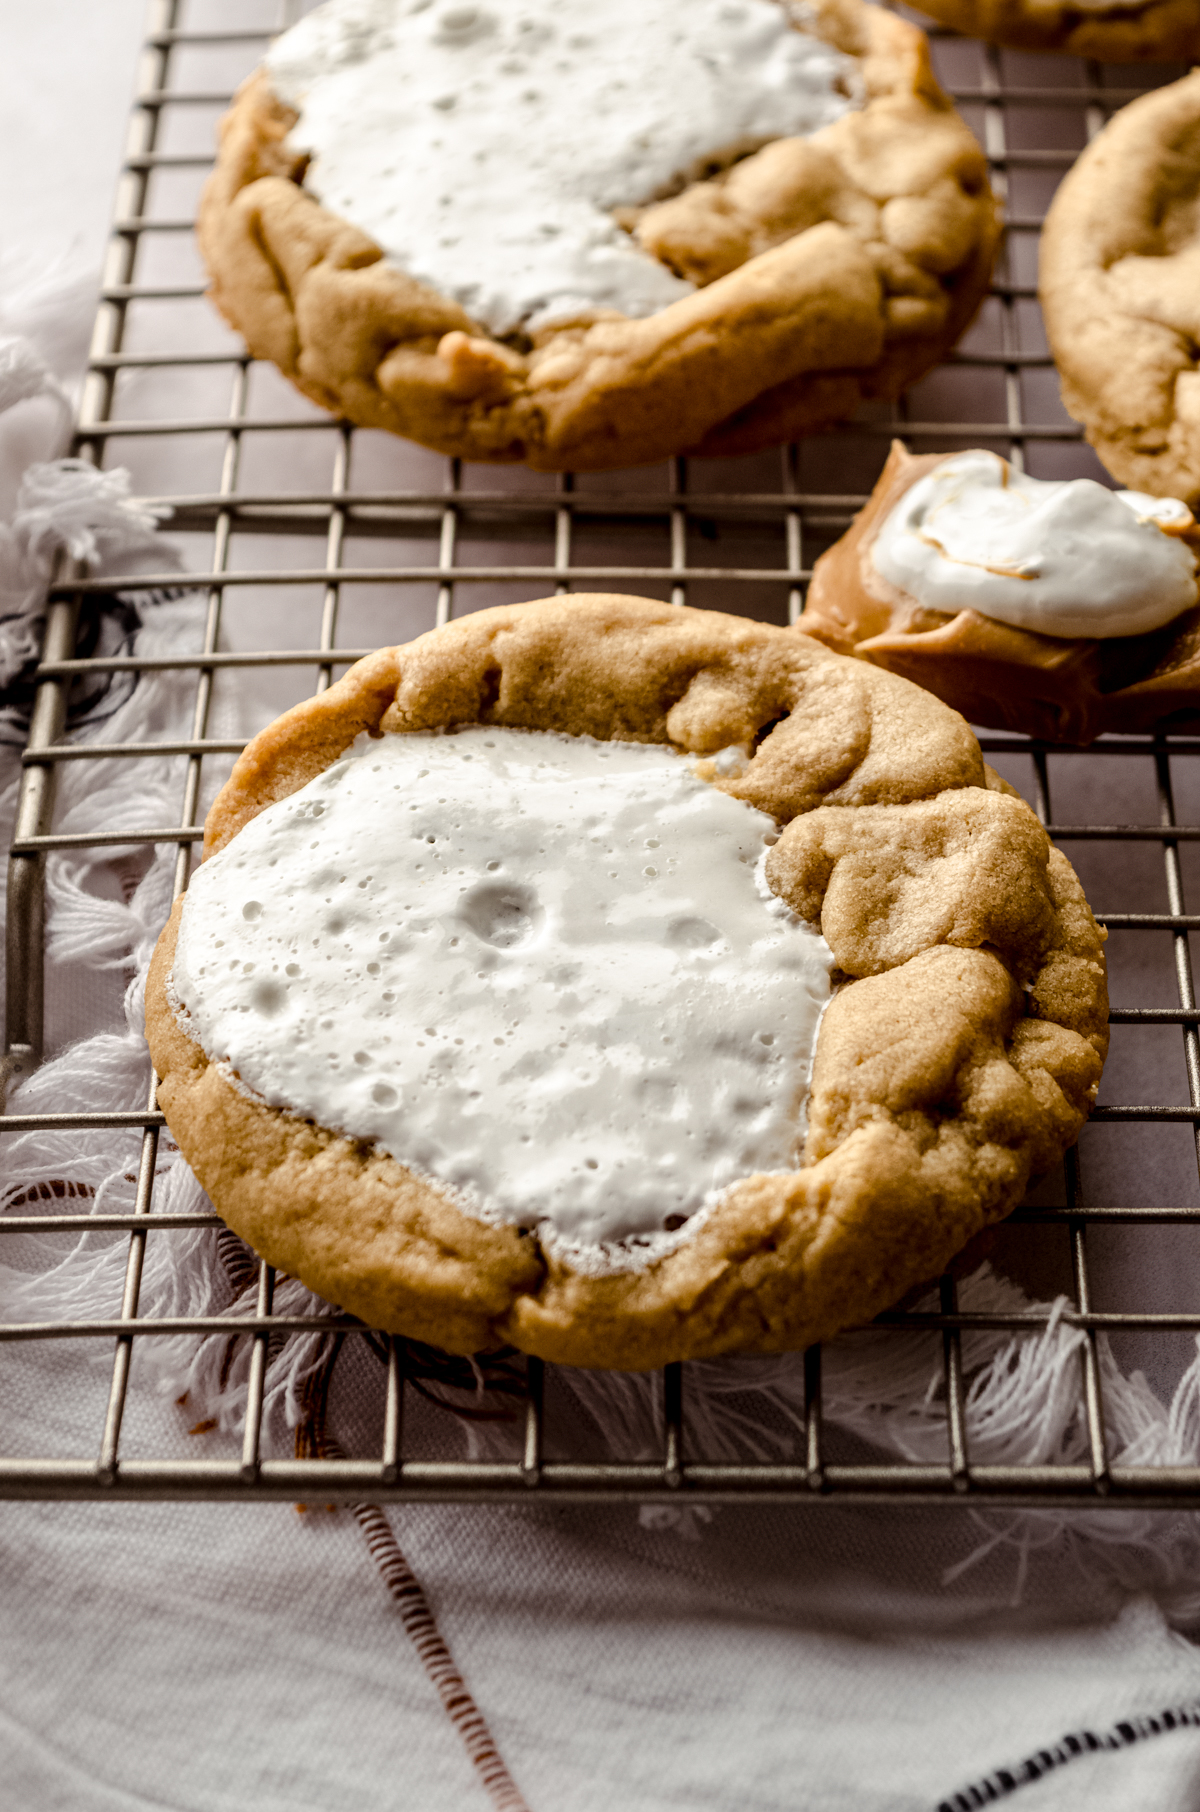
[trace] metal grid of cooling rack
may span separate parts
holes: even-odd
[[[893,433],[917,447],[989,444],[1043,477],[1100,474],[1060,406],[1036,310],[1035,239],[1053,184],[1114,108],[1175,71],[1137,72],[1007,54],[943,35],[934,42],[940,73],[983,142],[1009,216],[1007,247],[989,303],[958,354],[894,407],[876,409],[840,433],[768,456],[575,479],[469,467],[329,421],[250,361],[207,309],[189,235],[216,117],[290,10],[248,0],[153,0],[78,430],[78,451],[100,464],[132,464],[138,490],[170,505],[189,571],[96,578],[68,570],[53,587],[34,691],[9,883],[7,1044],[10,1072],[34,1067],[43,1055],[45,870],[51,852],[174,845],[176,893],[186,886],[211,770],[245,741],[213,729],[217,695],[249,700],[247,732],[381,642],[400,640],[480,604],[598,584],[790,622],[800,614],[811,562],[862,502]],[[1002,1316],[961,1311],[953,1277],[940,1280],[937,1310],[895,1310],[875,1324],[926,1336],[941,1356],[946,1458],[936,1465],[846,1457],[822,1413],[822,1354],[805,1354],[804,1438],[792,1463],[711,1463],[688,1439],[686,1365],[661,1374],[662,1451],[655,1461],[598,1463],[546,1457],[545,1367],[528,1361],[520,1448],[509,1461],[438,1462],[405,1453],[405,1344],[387,1340],[386,1398],[374,1457],[282,1459],[263,1452],[264,1382],[271,1338],[316,1328],[367,1337],[354,1320],[273,1314],[274,1275],[259,1264],[256,1312],[235,1318],[138,1314],[146,1242],[199,1226],[221,1227],[214,1214],[156,1215],[154,1174],[163,1119],[155,1110],[3,1116],[0,1134],[127,1129],[138,1150],[132,1213],[3,1215],[0,1233],[112,1230],[129,1236],[123,1293],[110,1318],[0,1325],[0,1358],[10,1342],[94,1339],[113,1353],[98,1448],[78,1458],[0,1458],[0,1496],[449,1501],[634,1500],[1198,1507],[1200,1467],[1114,1464],[1107,1449],[1101,1339],[1140,1341],[1135,1357],[1200,1332],[1200,1307],[1100,1308],[1103,1294],[1137,1266],[1137,1241],[1168,1239],[1151,1275],[1196,1270],[1192,1245],[1199,1222],[1200,1016],[1193,989],[1185,890],[1200,823],[1179,820],[1176,793],[1200,816],[1200,738],[1108,738],[1086,753],[992,735],[981,741],[1079,863],[1118,953],[1113,1023],[1141,1041],[1130,1062],[1110,1064],[1108,1092],[1152,1078],[1187,1102],[1120,1101],[1098,1108],[1078,1150],[1005,1229],[1012,1273],[1061,1287],[1071,1306],[1053,1312],[1082,1333],[1078,1415],[1083,1459],[1065,1466],[976,1464],[968,1441],[963,1336],[985,1327],[1033,1337],[1052,1313],[1045,1305]],[[251,1343],[246,1426],[240,1457],[218,1460],[128,1457],[120,1445],[134,1340],[212,1331]],[[178,823],[70,833],[56,829],[55,792],[61,764],[99,759],[177,763],[182,775]],[[193,685],[189,735],[148,742],[71,741],[66,729],[70,690],[81,681],[169,671]],[[185,584],[200,601],[199,646],[186,656],[88,655],[76,642],[88,596]],[[1056,797],[1066,791],[1069,822],[1051,811],[1052,763]],[[1105,911],[1113,879],[1126,911]]]

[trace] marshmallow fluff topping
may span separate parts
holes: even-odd
[[[244,1092],[338,1132],[376,1144],[412,1170],[446,1186],[466,1210],[488,1220],[534,1226],[575,1248],[661,1238],[746,1174],[795,1168],[804,1133],[804,1102],[832,958],[822,939],[768,890],[762,865],[778,830],[772,818],[711,785],[673,748],[473,726],[454,732],[367,736],[303,790],[263,811],[194,875],[182,915],[171,985],[182,1025]]]
[[[931,610],[954,613],[969,607],[994,620],[1055,637],[1113,638],[1141,634],[1166,625],[1199,601],[1195,556],[1180,535],[1193,524],[1184,504],[1135,492],[1113,492],[1093,480],[1040,481],[1017,471],[996,455],[980,450],[954,456],[914,483],[884,521],[870,553],[879,574]]]
[[[555,0],[329,0],[275,43],[266,60],[273,89],[300,113],[287,144],[310,158],[304,184],[327,207],[371,236],[396,268],[437,288],[494,334],[530,329],[600,308],[643,317],[692,292],[692,286],[639,248],[611,211],[647,203],[700,172],[707,161],[743,153],[778,137],[812,133],[858,104],[858,62],[791,25],[782,0],[603,0],[579,10]]]

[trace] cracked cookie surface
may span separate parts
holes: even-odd
[[[1196,503],[1200,496],[1200,70],[1142,98],[1119,111],[1073,166],[1055,196],[1042,234],[1040,292],[1049,343],[1059,370],[1064,403],[1109,471],[1129,488]]]
[[[1031,1174],[1052,1164],[1076,1135],[1094,1099],[1108,1038],[1103,941],[1074,874],[1025,805],[991,786],[974,739],[958,714],[890,673],[837,656],[796,632],[698,610],[598,594],[484,611],[361,662],[328,691],[285,714],[249,745],[207,818],[205,854],[223,847],[258,813],[319,775],[358,737],[474,723],[552,729],[604,739],[665,742],[703,758],[736,743],[753,752],[737,777],[708,770],[714,785],[771,813],[784,828],[769,863],[769,885],[801,915],[820,921],[842,978],[818,1033],[802,1168],[740,1180],[664,1255],[638,1269],[593,1275],[517,1228],[486,1225],[393,1158],[240,1093],[180,1024],[168,998],[179,906],[158,945],[147,990],[147,1028],[168,1124],[223,1217],[270,1261],[368,1322],[464,1353],[510,1342],[559,1363],[641,1370],[683,1357],[799,1348],[877,1312],[936,1271],[980,1229],[1015,1207]]]
[[[489,334],[456,303],[387,263],[373,240],[323,207],[303,186],[304,161],[285,146],[297,115],[273,94],[265,71],[250,78],[222,124],[219,159],[200,206],[199,234],[216,304],[259,357],[272,360],[310,399],[353,422],[402,434],[443,452],[476,460],[522,460],[539,469],[595,469],[637,464],[684,451],[717,454],[749,450],[831,425],[871,397],[893,397],[940,358],[965,330],[987,289],[998,227],[982,151],[933,78],[924,36],[915,28],[863,0],[815,0],[809,28],[860,61],[865,105],[807,137],[780,139],[668,200],[617,211],[642,248],[700,286],[693,294],[638,320],[607,311],[541,329],[524,349]]]

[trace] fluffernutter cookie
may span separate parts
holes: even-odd
[[[925,686],[973,722],[1064,742],[1087,743],[1103,731],[1138,731],[1200,711],[1200,589],[1197,579],[1198,526],[1183,503],[1142,493],[1111,491],[1093,480],[1038,481],[987,450],[914,457],[896,442],[871,498],[845,535],[817,561],[801,622],[802,630],[840,653],[855,655]]]
[[[486,0],[330,0],[278,41],[223,121],[218,161],[200,207],[199,236],[216,303],[258,357],[273,360],[310,398],[337,414],[473,460],[521,460],[542,469],[619,467],[689,450],[718,454],[761,446],[844,419],[864,398],[893,396],[943,355],[966,328],[987,288],[998,232],[982,151],[934,79],[922,33],[864,0],[822,0],[791,10],[779,0],[600,0],[582,16],[545,0],[496,5]]]
[[[251,742],[208,816],[203,864],[161,938],[147,985],[147,1028],[167,1123],[222,1216],[266,1258],[368,1323],[464,1353],[508,1343],[563,1363],[639,1370],[686,1357],[801,1348],[886,1307],[1018,1202],[1030,1176],[1058,1161],[1093,1104],[1108,1039],[1103,941],[1074,874],[1023,801],[993,787],[966,723],[928,693],[784,628],[632,598],[599,594],[486,610],[362,662],[321,696],[297,706]]]
[[[1113,477],[1132,489],[1200,504],[1200,70],[1143,97],[1118,112],[1068,172],[1047,215],[1040,250],[1040,294],[1047,336],[1059,372],[1064,403]]]

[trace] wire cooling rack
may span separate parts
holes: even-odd
[[[101,465],[130,467],[136,491],[171,507],[170,535],[189,569],[92,578],[71,571],[53,588],[33,699],[9,883],[7,1049],[16,1073],[41,1060],[48,1005],[42,952],[46,861],[51,852],[173,845],[177,893],[185,887],[210,792],[243,739],[215,732],[232,700],[247,733],[333,678],[359,655],[485,605],[582,587],[621,589],[788,623],[799,616],[812,561],[861,505],[895,433],[916,449],[989,445],[1041,477],[1103,476],[1062,409],[1035,302],[1036,233],[1057,180],[1115,107],[1176,74],[1015,55],[941,34],[934,41],[939,72],[984,145],[1008,216],[1007,245],[990,298],[960,351],[893,407],[876,407],[843,431],[763,456],[562,478],[460,463],[329,419],[245,353],[206,302],[191,226],[219,115],[289,11],[257,0],[153,0],[78,428],[77,450]],[[947,1446],[939,1464],[884,1461],[845,1446],[823,1417],[821,1351],[804,1355],[804,1436],[791,1463],[717,1464],[692,1444],[686,1365],[661,1374],[662,1452],[639,1463],[547,1458],[547,1368],[530,1360],[524,1375],[523,1442],[506,1462],[412,1458],[405,1441],[406,1349],[348,1319],[273,1314],[274,1274],[260,1264],[256,1312],[234,1318],[139,1314],[146,1243],[210,1225],[217,1264],[218,1218],[155,1212],[156,1159],[164,1122],[149,1100],[142,1111],[7,1115],[0,1135],[49,1129],[81,1139],[127,1127],[136,1196],[130,1214],[9,1213],[0,1234],[107,1229],[129,1237],[123,1293],[109,1317],[0,1325],[0,1380],[14,1341],[94,1341],[113,1354],[106,1406],[93,1450],[77,1457],[0,1457],[0,1496],[506,1501],[603,1499],[1198,1507],[1200,1467],[1115,1465],[1107,1448],[1103,1341],[1166,1389],[1185,1364],[1200,1327],[1196,1256],[1200,1043],[1188,937],[1200,924],[1184,903],[1200,840],[1200,737],[1106,738],[1086,752],[986,734],[982,745],[1069,850],[1111,935],[1114,1044],[1100,1105],[1076,1150],[1001,1231],[993,1259],[1043,1304],[998,1316],[960,1310],[954,1277],[937,1284],[937,1309],[895,1309],[875,1325],[925,1337],[940,1360]],[[964,1334],[985,1327],[1032,1339],[1046,1327],[1056,1293],[1058,1320],[1082,1331],[1077,1410],[1082,1460],[1061,1466],[973,1464],[967,1433]],[[182,1460],[121,1452],[133,1343],[208,1331],[250,1342],[247,1415],[240,1457]],[[264,1383],[272,1339],[313,1328],[373,1341],[386,1356],[387,1388],[376,1452],[367,1458],[276,1458],[263,1450]],[[55,827],[60,764],[101,759],[175,764],[181,776],[178,822],[71,834]],[[65,725],[77,691],[158,671],[184,676],[192,689],[190,735],[170,741],[70,741]],[[200,646],[184,657],[97,653],[87,640],[89,598],[185,585],[203,602]]]

